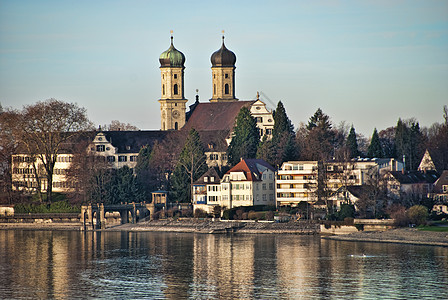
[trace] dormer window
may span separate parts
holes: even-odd
[[[209,143],[208,146],[209,149],[214,149],[214,144],[213,143]]]
[[[130,151],[129,150],[132,148],[130,146],[126,146],[126,150]]]
[[[208,182],[208,177],[204,177],[204,182]]]
[[[210,182],[214,182],[214,177],[211,177],[210,180]]]

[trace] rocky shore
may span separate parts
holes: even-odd
[[[334,240],[347,241],[373,242],[390,243],[396,243],[420,245],[426,245],[448,247],[448,232],[442,232],[422,231],[415,228],[398,228],[385,231],[363,231],[342,235],[324,236],[321,238]]]
[[[319,234],[319,224],[315,224],[306,222],[293,222],[285,223],[263,222],[242,222],[232,221],[226,222],[207,220],[199,220],[191,219],[189,220],[161,220],[141,222],[137,224],[127,224],[105,229],[109,231],[146,231],[169,232],[181,232],[204,233],[210,233],[214,234],[225,233],[230,233],[234,232],[241,233],[274,234]]]

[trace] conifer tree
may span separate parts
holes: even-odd
[[[350,158],[358,157],[359,153],[357,139],[355,130],[353,126],[352,126],[350,130],[349,134],[346,141],[346,146],[349,152]]]
[[[233,165],[237,164],[240,160],[240,158],[255,158],[260,138],[259,133],[257,126],[256,121],[251,115],[249,109],[245,107],[243,107],[238,114],[236,121],[236,124],[233,130],[233,135],[232,140],[229,146],[227,152],[229,165]]]
[[[395,131],[395,142],[397,153],[398,158],[406,157],[406,169],[410,170],[414,170],[418,168],[419,161],[423,155],[424,149],[424,143],[423,135],[420,129],[418,122],[412,119],[405,121],[399,119],[396,126]]]
[[[378,133],[376,128],[375,128],[372,136],[370,144],[368,148],[368,151],[367,156],[373,158],[381,158],[383,157],[383,153],[379,137]]]

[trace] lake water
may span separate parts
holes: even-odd
[[[135,232],[88,232],[66,231],[0,230],[0,299],[266,299],[448,299],[448,248],[391,244],[348,242],[324,240],[316,236],[278,235],[223,235]]]

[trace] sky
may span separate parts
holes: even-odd
[[[20,108],[51,98],[74,103],[87,109],[89,118],[98,126],[116,120],[134,125],[143,130],[160,130],[160,105],[161,87],[159,55],[170,47],[170,29],[174,32],[174,46],[186,56],[185,71],[185,97],[189,100],[186,107],[194,103],[197,88],[201,103],[211,99],[211,54],[221,47],[221,36],[224,29],[226,47],[236,54],[235,93],[239,100],[253,100],[259,91],[268,108],[273,109],[281,100],[295,128],[310,118],[319,107],[328,115],[335,127],[343,121],[355,127],[356,132],[370,137],[375,127],[379,130],[396,125],[398,119],[416,118],[422,127],[443,121],[443,106],[448,104],[448,0],[406,1],[381,0],[371,1],[232,1],[140,1],[136,0],[120,1],[63,1],[16,1],[0,0],[0,102],[3,107]]]

